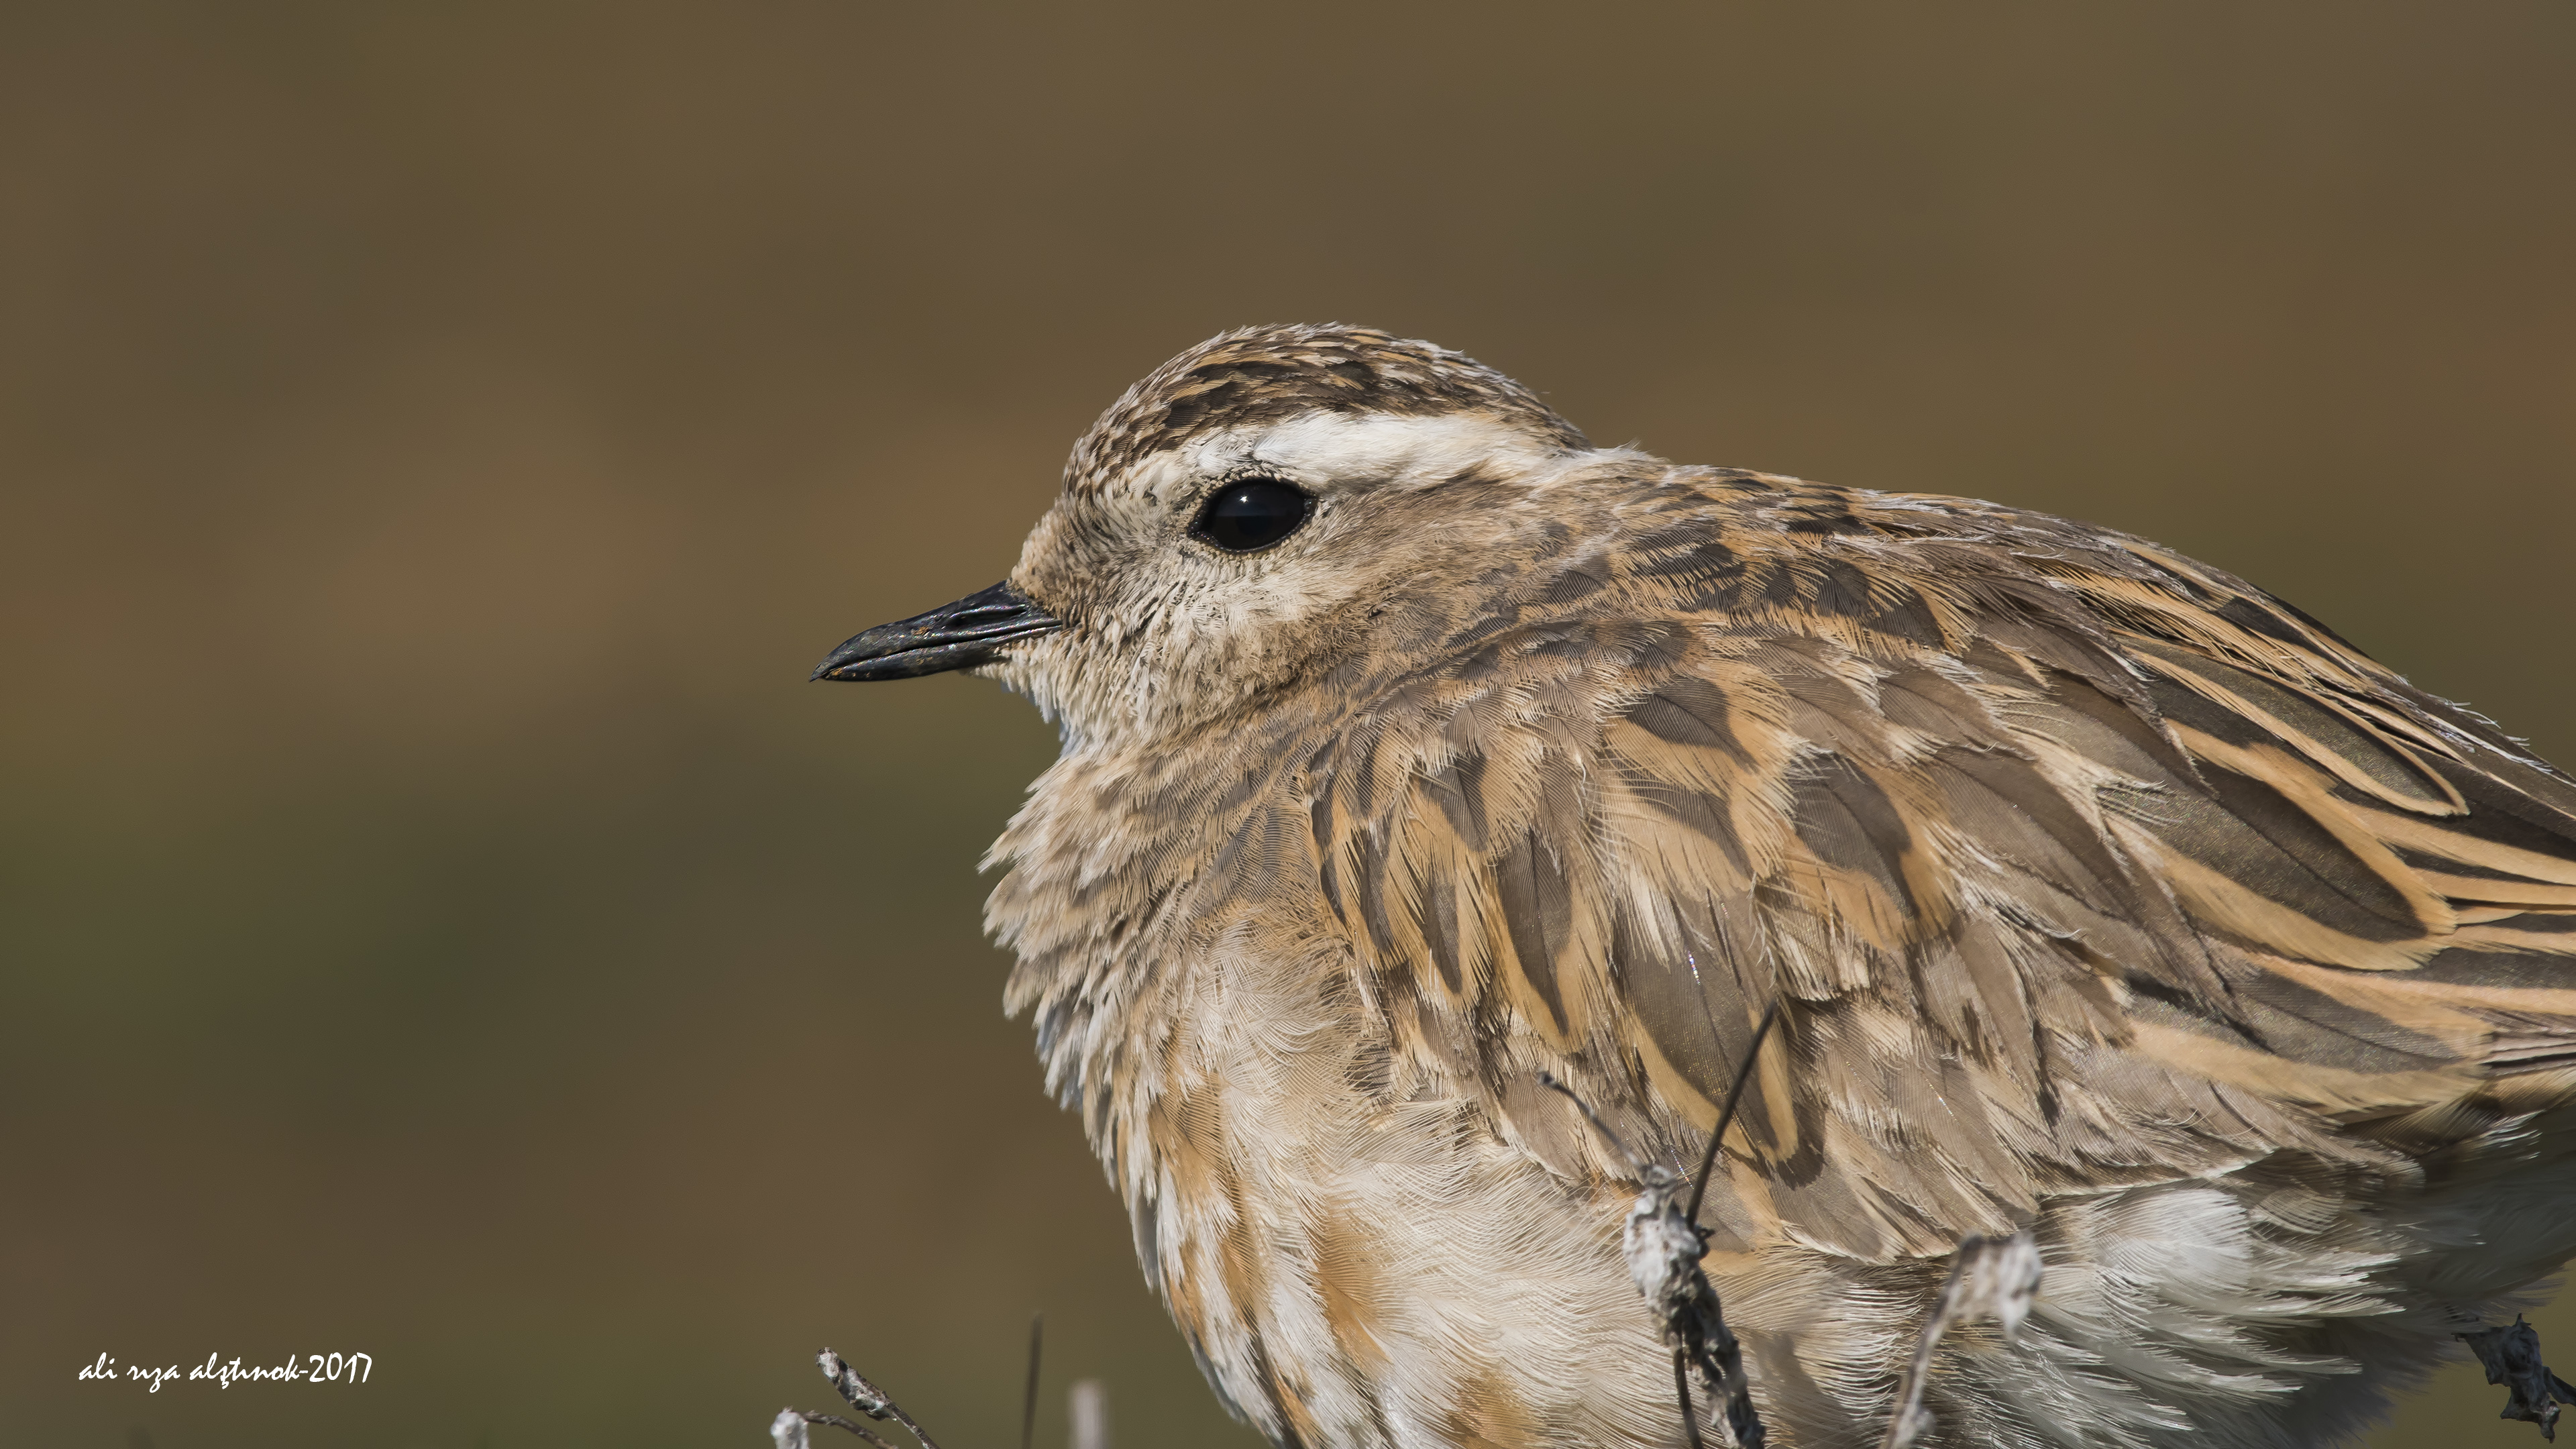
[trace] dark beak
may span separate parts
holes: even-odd
[[[1006,642],[1053,632],[1065,627],[1005,581],[923,615],[871,628],[847,640],[827,656],[810,677],[815,680],[866,681],[905,678],[976,667],[994,660]]]

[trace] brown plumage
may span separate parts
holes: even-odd
[[[1714,1278],[1777,1444],[1871,1443],[1947,1256],[1966,1234],[2035,1230],[2050,1270],[2022,1339],[1945,1345],[1931,1396],[1943,1444],[2294,1444],[2347,1432],[2576,1248],[2576,785],[2470,712],[2426,695],[2279,599],[2134,537],[1972,500],[1868,492],[1593,448],[1522,387],[1457,355],[1362,329],[1291,327],[1228,333],[1168,363],[1103,416],[1005,588],[845,644],[817,676],[871,678],[976,666],[1030,695],[1064,727],[1065,749],[999,843],[990,924],[1020,957],[1008,992],[1134,1213],[1140,1257],[1227,1402],[1280,1445],[1636,1445],[1678,1442],[1666,1361],[1617,1256],[1629,1174],[1537,1076],[1550,1071],[1665,1161],[1693,1162],[1765,1004],[1783,1003],[1707,1197]]]

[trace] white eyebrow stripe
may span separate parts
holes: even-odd
[[[1318,409],[1266,426],[1228,429],[1210,435],[1191,447],[1194,462],[1202,471],[1217,472],[1249,464],[1274,468],[1295,481],[1324,484],[1341,477],[1382,478],[1397,474],[1452,473],[1504,459],[1520,470],[1540,467],[1562,456],[1542,441],[1488,413],[1472,411],[1428,415],[1350,414]]]

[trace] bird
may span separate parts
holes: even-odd
[[[835,648],[814,677],[859,682],[966,669],[1026,696],[1060,731],[1061,749],[989,853],[988,930],[1015,954],[1005,1005],[1032,1021],[1049,1091],[1076,1113],[1128,1210],[1139,1260],[1226,1408],[1283,1449],[1672,1445],[1725,1431],[1675,1414],[1672,1362],[1621,1261],[1621,1225],[1645,1159],[1684,1169],[1714,1148],[1698,1231],[1771,1445],[1874,1445],[1949,1263],[1976,1235],[2027,1234],[2045,1265],[2039,1295],[2013,1338],[1971,1327],[1941,1342],[1927,1391],[1932,1444],[2305,1446],[2352,1436],[2576,1252],[2576,784],[2481,715],[2422,691],[2311,616],[2224,571],[2128,534],[1985,501],[1837,486],[1596,446],[1526,386],[1457,352],[1360,326],[1239,328],[1185,351],[1129,389],[1085,435],[1005,582]],[[1741,1108],[1709,1142],[1739,1074]]]

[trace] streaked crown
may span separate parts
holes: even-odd
[[[1311,411],[1416,416],[1481,411],[1567,451],[1590,447],[1583,435],[1518,382],[1462,354],[1373,329],[1334,324],[1252,326],[1225,333],[1182,353],[1130,388],[1075,446],[1064,481],[1068,493],[1092,492],[1142,459],[1218,429],[1272,422]]]

